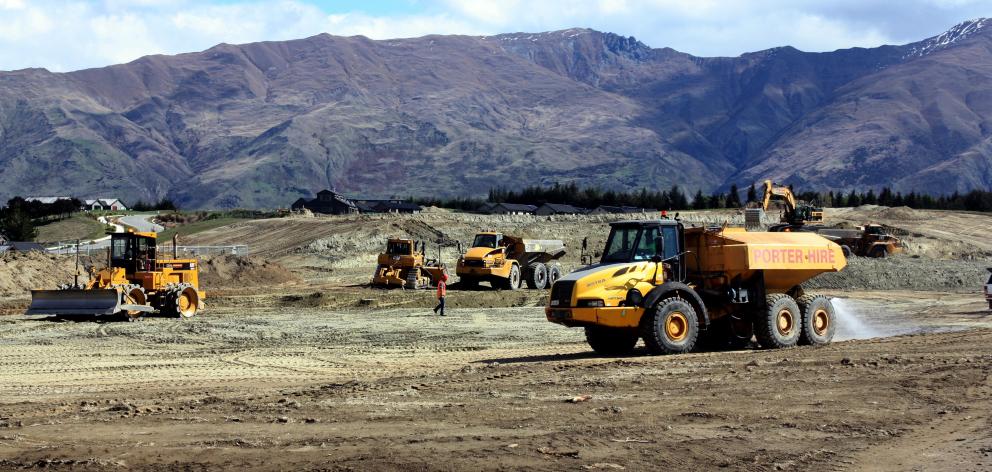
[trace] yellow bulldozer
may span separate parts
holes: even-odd
[[[470,248],[459,258],[456,268],[460,286],[469,289],[476,288],[480,282],[489,282],[492,287],[510,290],[520,289],[522,280],[526,282],[528,288],[543,289],[552,284],[562,276],[562,270],[558,260],[565,255],[565,246],[562,240],[540,240],[526,239],[495,232],[481,232],[476,235]]]
[[[194,259],[178,259],[174,253],[172,258],[160,258],[157,250],[155,233],[138,232],[112,233],[107,267],[91,274],[90,280],[85,283],[76,282],[56,290],[32,290],[32,301],[25,315],[52,315],[60,317],[85,316],[126,315],[129,320],[136,320],[146,313],[157,311],[165,315],[190,318],[203,309],[205,293],[200,290],[198,261]]]
[[[835,332],[834,306],[827,297],[805,292],[800,284],[821,273],[841,270],[847,262],[838,245],[814,233],[804,232],[747,232],[740,228],[685,228],[680,222],[667,220],[613,222],[601,261],[571,273],[553,284],[545,315],[549,321],[571,327],[584,327],[588,343],[597,354],[616,355],[630,353],[639,339],[643,339],[648,351],[653,354],[690,352],[699,344],[714,348],[743,348],[755,337],[763,348],[779,348],[803,344],[829,343]]]
[[[372,286],[381,287],[400,287],[412,289],[428,288],[437,284],[445,272],[443,264],[434,259],[428,259],[426,255],[426,242],[419,243],[410,239],[391,238],[387,240],[386,251],[378,256],[378,264],[371,281]]]

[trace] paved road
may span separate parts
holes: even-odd
[[[153,216],[151,215],[134,215],[130,216],[124,216],[119,218],[119,222],[130,227],[132,227],[141,232],[160,232],[164,230],[164,227],[153,223],[148,220]]]

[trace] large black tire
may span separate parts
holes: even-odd
[[[479,286],[479,279],[473,277],[465,276],[460,276],[459,281],[459,287],[464,290],[477,290]]]
[[[690,303],[680,297],[672,297],[659,300],[653,308],[648,311],[641,323],[640,331],[650,354],[671,354],[688,353],[693,349],[699,336],[699,328],[697,315],[695,310]]]
[[[878,258],[885,258],[888,254],[887,247],[879,245],[871,248],[869,253],[869,257]]]
[[[511,290],[519,290],[521,283],[521,274],[519,266],[517,264],[513,264],[510,270],[508,278],[502,279],[500,284],[502,289]]]
[[[543,289],[547,287],[548,283],[548,268],[545,264],[538,262],[529,265],[527,272],[526,282],[529,289]]]
[[[562,277],[563,271],[559,263],[556,261],[548,265],[548,287],[550,287],[558,280]]]
[[[816,345],[830,343],[835,333],[835,313],[833,305],[829,299],[821,295],[807,294],[797,300],[801,314],[802,332],[798,344],[803,345]]]
[[[754,315],[754,329],[755,335],[760,345],[767,349],[791,347],[798,343],[801,333],[801,312],[795,300],[787,294],[771,294],[766,297],[766,308]]]
[[[846,245],[842,245],[841,247],[843,254],[845,258],[850,258],[853,256],[853,252],[851,248],[850,247]]]
[[[598,354],[607,356],[624,355],[630,354],[633,350],[637,342],[639,336],[636,330],[595,326],[585,327],[586,339],[591,348]]]

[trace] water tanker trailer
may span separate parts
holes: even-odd
[[[650,353],[685,353],[702,344],[710,348],[743,348],[755,337],[763,348],[778,348],[804,344],[829,343],[835,331],[833,306],[828,298],[803,291],[801,284],[821,273],[840,271],[847,263],[840,246],[814,233],[775,233],[747,232],[741,228],[685,228],[680,222],[667,220],[613,222],[601,261],[568,274],[554,284],[546,311],[548,321],[572,327],[584,327],[589,345],[598,353],[613,355],[631,352],[639,339],[643,339]]]

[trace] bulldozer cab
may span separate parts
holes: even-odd
[[[387,243],[387,254],[395,256],[409,256],[413,255],[413,243],[409,240],[389,240]]]
[[[137,272],[153,271],[157,260],[156,247],[156,238],[152,235],[141,233],[116,233],[111,236],[111,250],[110,263],[111,267],[124,269],[126,274],[133,274]]]

